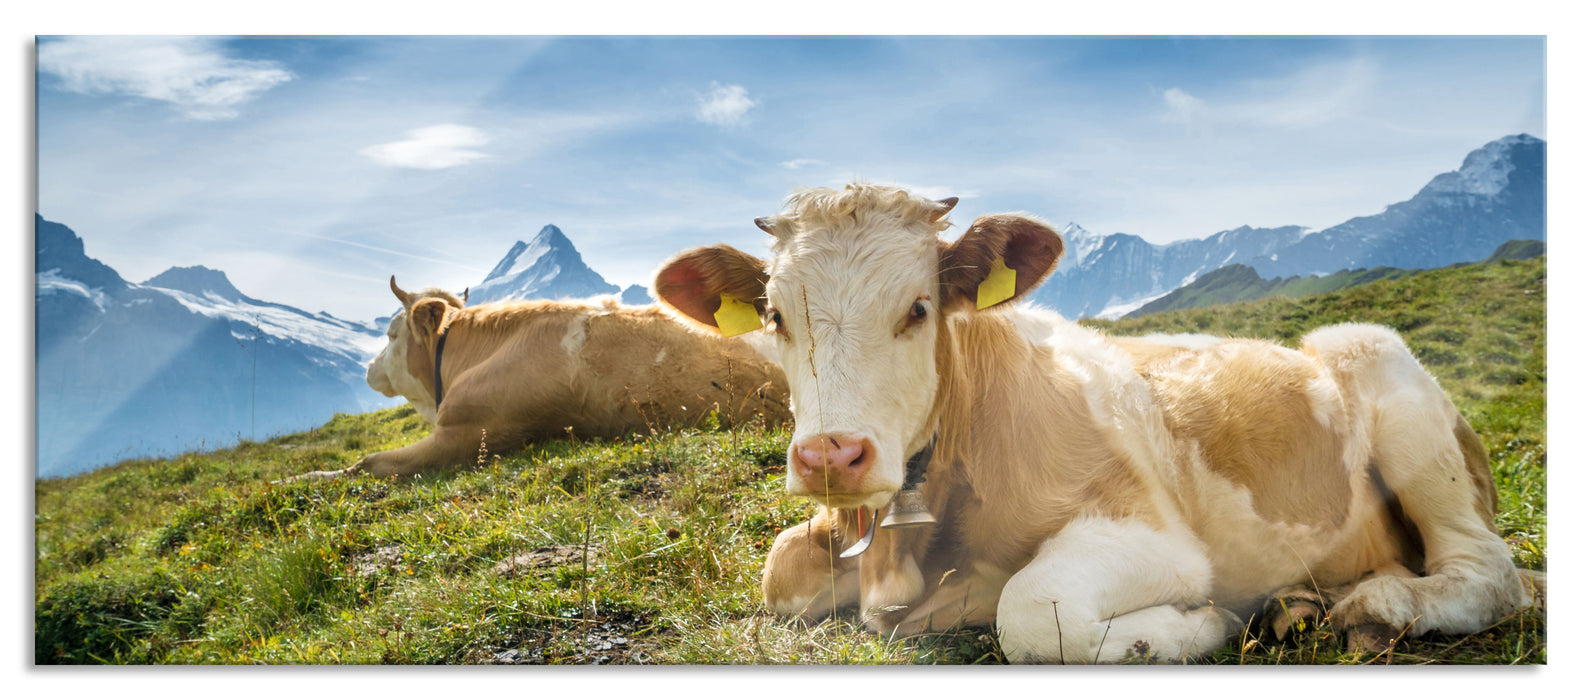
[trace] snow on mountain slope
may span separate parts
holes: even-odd
[[[68,476],[128,458],[175,454],[186,450],[217,447],[318,426],[337,412],[360,412],[398,404],[366,387],[366,363],[383,345],[382,329],[254,299],[236,290],[222,272],[201,268],[173,268],[141,285],[127,283],[114,270],[86,256],[81,239],[68,227],[35,217],[35,356],[37,451],[36,476]]]
[[[326,314],[312,314],[287,306],[258,301],[237,293],[233,296],[220,289],[204,289],[198,292],[156,286],[156,278],[143,285],[168,295],[189,310],[206,317],[225,320],[256,327],[265,335],[293,340],[308,346],[315,346],[342,355],[357,364],[366,364],[384,347],[386,340],[381,329],[335,318]],[[217,273],[228,287],[229,282],[222,273]]]

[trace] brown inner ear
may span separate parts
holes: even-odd
[[[977,289],[989,273],[996,259],[1003,258],[1006,266],[1016,272],[1015,293],[1003,303],[1018,299],[1038,284],[1054,269],[1063,250],[1063,243],[1055,231],[1042,223],[1025,217],[1012,215],[991,215],[978,218],[959,240],[952,244],[942,244],[940,252],[940,280],[943,308],[952,309],[960,305],[976,309]]]
[[[426,341],[437,334],[448,310],[449,306],[444,300],[431,298],[420,301],[413,305],[411,312],[411,324],[417,337]]]
[[[685,251],[664,265],[655,278],[654,294],[657,299],[704,326],[718,328],[713,314],[721,307],[721,293],[727,293],[741,301],[752,304],[761,314],[765,309],[764,290],[768,277],[765,262],[724,244]]]

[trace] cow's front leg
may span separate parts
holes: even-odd
[[[427,436],[408,446],[366,456],[353,465],[344,469],[310,472],[280,480],[283,483],[301,479],[318,480],[347,478],[363,472],[377,477],[410,476],[441,468],[461,466],[477,456],[480,450],[488,450],[483,441],[485,435],[482,429],[474,426],[451,426],[439,426]]]
[[[981,562],[968,571],[952,570],[942,575],[937,588],[920,603],[909,607],[905,618],[895,629],[896,636],[908,636],[929,632],[938,632],[950,629],[993,625],[1001,592],[1008,578],[1008,573]]]
[[[841,531],[831,531],[832,512],[822,508],[812,519],[781,532],[777,537],[766,560],[761,584],[766,606],[776,614],[812,621],[830,616],[836,609],[855,605],[859,601],[857,564],[855,559],[842,559],[838,556],[844,541]]]
[[[346,470],[346,474],[365,473],[377,477],[410,476],[439,469],[459,467],[473,461],[481,451],[486,453],[490,451],[486,441],[487,435],[481,427],[474,425],[440,425],[427,436],[408,446],[367,456]]]
[[[1012,576],[1002,591],[996,617],[1002,646],[1009,660],[1018,663],[1107,663],[1123,660],[1129,651],[1144,651],[1164,659],[1189,658],[1217,650],[1241,627],[1235,615],[1210,603],[1211,567],[1201,543],[1186,529],[1161,531],[1138,522],[1086,517],[1077,519],[1041,546],[1032,562]]]

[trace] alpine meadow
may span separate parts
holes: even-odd
[[[409,405],[357,415],[342,414],[310,431],[165,459],[135,459],[77,476],[36,481],[35,663],[44,664],[979,664],[1005,661],[991,630],[981,628],[903,638],[875,636],[850,614],[812,625],[775,619],[762,605],[758,578],[775,533],[812,515],[811,503],[785,494],[786,427],[764,425],[649,432],[615,440],[585,440],[574,434],[502,457],[481,457],[471,469],[403,482],[360,476],[343,481],[270,483],[301,472],[344,467],[364,455],[414,442],[429,429]],[[1520,568],[1547,569],[1545,256],[1441,268],[1307,296],[1285,296],[1085,323],[1114,335],[1197,333],[1277,339],[1289,345],[1309,329],[1338,322],[1372,322],[1395,328],[1472,424],[1488,450],[1498,493],[1497,527]],[[1344,636],[1323,622],[1285,643],[1258,637],[1256,626],[1204,662],[1218,664],[1546,664],[1546,615],[1540,603],[1473,635],[1407,638],[1385,653],[1347,651]]]

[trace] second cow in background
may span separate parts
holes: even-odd
[[[780,368],[742,339],[727,339],[692,332],[653,307],[626,307],[611,301],[522,301],[464,307],[461,299],[440,289],[404,292],[391,277],[391,289],[404,307],[391,321],[388,346],[369,364],[368,385],[388,396],[404,395],[435,428],[430,435],[406,447],[369,455],[347,469],[306,474],[311,478],[330,478],[364,472],[377,476],[411,475],[464,464],[476,458],[481,445],[494,454],[517,449],[525,442],[573,434],[582,437],[610,437],[652,429],[697,425],[712,413],[725,426],[761,418],[771,424],[790,420],[787,385]]]

